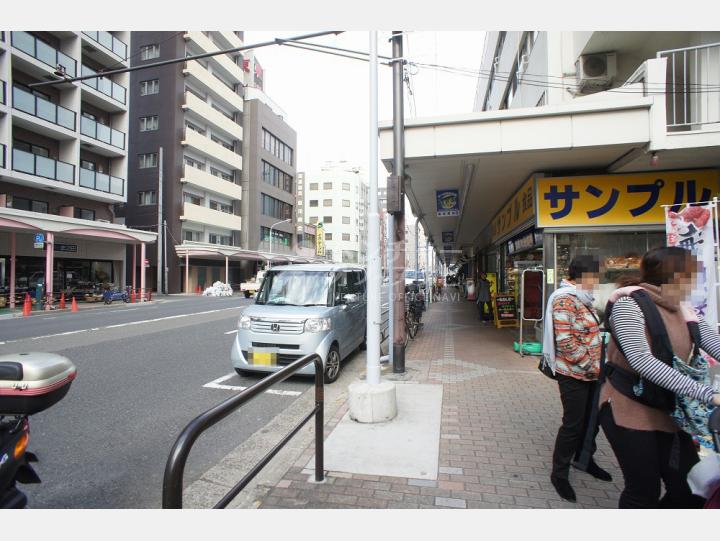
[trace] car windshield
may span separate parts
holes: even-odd
[[[306,306],[327,306],[329,302],[333,272],[283,270],[275,272],[271,271],[266,274],[260,293],[255,304]]]

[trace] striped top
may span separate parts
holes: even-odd
[[[712,388],[697,382],[676,370],[655,357],[651,351],[646,334],[645,318],[639,306],[635,300],[627,296],[623,296],[614,303],[610,319],[614,335],[631,367],[643,377],[656,384],[677,394],[701,400],[709,404],[715,392]],[[699,321],[699,326],[701,337],[700,347],[711,356],[716,359],[720,358],[720,338],[701,317]]]

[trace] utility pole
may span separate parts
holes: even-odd
[[[157,207],[158,213],[156,250],[157,256],[157,293],[161,295],[162,291],[163,275],[162,269],[163,257],[162,249],[163,243],[163,159],[163,147],[161,146],[158,153],[158,180],[157,203]]]
[[[394,150],[393,175],[398,184],[399,199],[393,222],[394,226],[393,273],[391,279],[394,290],[393,301],[393,316],[394,320],[393,333],[393,373],[405,373],[405,351],[404,340],[406,331],[405,326],[405,291],[404,284],[405,256],[405,235],[404,200],[405,196],[404,129],[403,64],[403,39],[401,31],[392,31],[393,109],[393,146]]]

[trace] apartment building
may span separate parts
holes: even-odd
[[[298,172],[296,176],[296,193],[295,216],[296,246],[296,254],[300,256],[309,257],[313,257],[317,255],[316,237],[317,233],[317,226],[305,222],[304,208],[305,176],[304,172]]]
[[[142,283],[136,283],[136,273],[126,276],[126,247],[140,246],[140,257],[144,252],[146,243],[154,243],[155,233],[130,229],[115,220],[114,206],[127,200],[129,113],[129,74],[71,82],[66,79],[128,65],[131,35],[127,32],[85,31],[0,31],[0,291],[12,305],[16,294],[41,288],[47,293],[82,294],[109,284],[142,286],[143,268],[135,269]],[[57,84],[36,87],[32,84],[51,81]]]
[[[367,174],[364,168],[356,166],[345,161],[327,162],[317,171],[305,171],[305,179],[304,216],[308,223],[315,225],[322,222],[325,239],[325,257],[333,261],[364,264],[367,262],[367,229],[368,191]]]
[[[162,212],[167,225],[166,245],[168,282],[164,289],[171,293],[194,290],[220,280],[236,283],[242,280],[237,265],[229,266],[228,255],[221,250],[239,246],[243,223],[240,206],[242,200],[244,81],[243,56],[238,54],[225,54],[132,72],[129,83],[130,107],[129,183],[126,219],[128,225],[155,230],[158,222],[158,181],[162,174]],[[230,31],[174,31],[170,32],[132,32],[130,62],[134,66],[239,47],[243,45],[243,33]],[[150,283],[156,284],[157,255],[154,249],[148,252]]]

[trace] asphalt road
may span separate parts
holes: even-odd
[[[237,392],[210,383],[233,373],[229,355],[238,316],[249,301],[235,298],[187,298],[129,311],[121,307],[66,314],[67,318],[45,320],[41,317],[0,321],[5,343],[0,346],[0,352],[39,351],[57,352],[70,358],[78,368],[78,376],[68,394],[58,405],[30,418],[31,434],[29,449],[38,454],[40,461],[35,467],[43,481],[41,485],[23,485],[32,508],[156,508],[161,507],[161,488],[165,464],[172,445],[184,426],[197,415]],[[259,396],[201,437],[191,453],[185,476],[186,486],[284,409],[313,383],[307,379],[295,379],[278,384],[273,390],[286,392]],[[219,385],[248,386],[259,380],[233,375]]]

